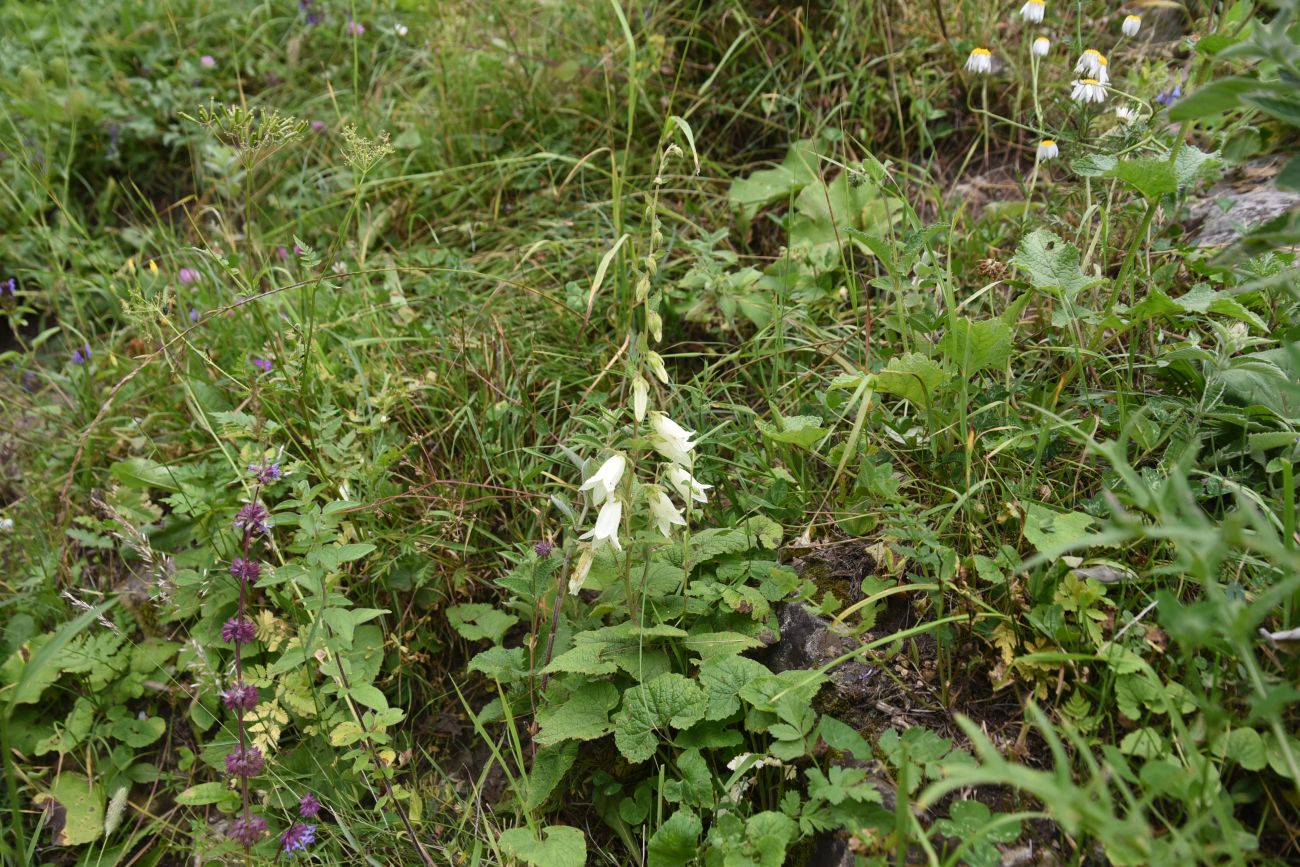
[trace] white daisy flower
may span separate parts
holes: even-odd
[[[1044,57],[1048,55],[1051,44],[1049,39],[1044,36],[1039,36],[1033,40],[1031,50],[1034,55],[1040,57]]]
[[[1090,103],[1103,103],[1106,98],[1106,86],[1096,79],[1087,78],[1073,81],[1072,99],[1085,104]]]
[[[1041,23],[1044,17],[1044,4],[1043,0],[1028,0],[1020,10],[1020,15],[1023,20],[1033,23]]]
[[[978,47],[972,50],[965,65],[965,69],[969,72],[977,74],[987,74],[991,72],[992,66],[992,59],[991,52],[986,48]]]
[[[1084,51],[1080,57],[1074,69],[1075,72],[1083,75],[1089,78],[1099,78],[1102,65],[1102,56],[1100,52],[1091,48]]]
[[[1138,119],[1139,116],[1136,110],[1127,106],[1118,106],[1114,111],[1117,118],[1125,123],[1131,123]]]
[[[1124,35],[1131,38],[1137,36],[1140,30],[1141,24],[1141,16],[1132,14],[1126,16],[1122,24],[1122,31]]]
[[[1037,150],[1037,160],[1042,161],[1053,159],[1059,156],[1059,148],[1055,140],[1049,139],[1043,139],[1039,144]]]
[[[1108,59],[1103,55],[1098,55],[1097,70],[1096,74],[1090,77],[1096,78],[1101,84],[1105,85],[1109,84],[1109,80]]]

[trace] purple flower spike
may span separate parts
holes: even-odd
[[[302,850],[315,841],[316,825],[296,823],[282,834],[281,842],[284,853],[290,853]]]
[[[299,810],[302,817],[307,818],[313,818],[318,815],[321,805],[316,797],[313,794],[309,793],[302,797],[300,801]]]
[[[253,366],[264,373],[269,373],[272,369],[272,363],[270,360],[263,358],[254,358],[252,361]]]
[[[232,560],[230,571],[232,577],[244,582],[256,582],[260,576],[261,570],[261,565],[259,561],[246,559],[237,557]]]
[[[261,484],[268,485],[280,479],[282,475],[281,469],[277,463],[266,463],[262,464],[253,464],[249,465],[248,470]]]
[[[12,277],[5,281],[0,283],[0,299],[11,298],[15,297],[16,289],[16,278]]]
[[[240,681],[232,685],[221,694],[225,706],[232,711],[252,711],[256,706],[259,699],[258,690],[253,685]]]
[[[82,365],[88,362],[92,354],[88,343],[74,350],[71,355],[71,361],[75,364]]]
[[[184,285],[189,285],[198,281],[200,277],[199,271],[189,268],[182,268],[178,273],[178,280]]]
[[[251,777],[260,774],[264,767],[265,763],[264,757],[258,748],[251,746],[238,747],[225,757],[226,772],[235,777]]]
[[[554,548],[554,543],[549,540],[544,540],[539,542],[534,546],[534,550],[537,556],[544,559],[550,556]]]
[[[233,525],[236,529],[241,529],[251,532],[269,533],[271,526],[269,511],[260,502],[254,501],[243,506],[236,515]]]
[[[247,848],[253,847],[266,833],[267,825],[265,819],[259,816],[237,817],[230,824],[227,832],[227,836]]]
[[[256,638],[256,627],[251,619],[235,617],[227,621],[222,627],[221,636],[224,641],[238,645],[250,643]]]

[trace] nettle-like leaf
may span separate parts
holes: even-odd
[[[567,740],[593,740],[606,734],[610,731],[609,711],[618,704],[619,691],[612,683],[596,681],[585,684],[561,702],[550,701],[537,713],[536,720],[540,728],[534,739],[539,745],[548,746]]]
[[[449,607],[445,611],[448,621],[461,637],[469,641],[474,641],[486,639],[495,644],[499,644],[507,630],[518,622],[518,617],[498,610],[490,605],[479,603],[467,603]]]
[[[654,832],[648,844],[648,867],[685,867],[695,859],[699,846],[699,837],[703,830],[702,820],[689,807],[678,810]]]
[[[506,854],[534,867],[579,867],[586,863],[586,840],[581,830],[570,826],[556,825],[541,828],[542,837],[538,838],[527,828],[514,828],[502,832],[499,838],[500,847]]]
[[[685,729],[704,718],[708,710],[708,702],[705,693],[696,682],[682,675],[670,672],[658,676],[626,691],[621,709],[614,719],[616,745],[622,755],[632,763],[648,760],[656,752],[662,734],[666,738],[668,728]]]
[[[1071,300],[1082,291],[1104,282],[1102,278],[1085,275],[1080,268],[1080,252],[1050,231],[1039,229],[1024,237],[1011,263],[1023,271],[1031,284],[1037,289]]]
[[[972,800],[954,801],[950,809],[948,818],[937,820],[933,826],[934,832],[943,836],[969,842],[964,853],[964,862],[975,867],[995,867],[1002,862],[1001,854],[992,842],[1009,843],[1020,837],[1021,829],[1019,820],[993,825],[994,815],[984,803]]]
[[[522,799],[525,810],[531,811],[539,808],[556,788],[572,766],[578,754],[578,742],[571,741],[559,745],[541,748],[536,751],[531,768],[526,780],[526,786]]]
[[[706,661],[718,657],[734,656],[760,646],[763,643],[756,638],[738,632],[730,631],[717,632],[713,631],[691,633],[684,643],[686,648]]]
[[[705,718],[709,720],[721,720],[740,710],[740,690],[755,678],[771,674],[767,667],[756,661],[742,656],[722,656],[707,659],[699,668],[699,681],[707,697],[707,710]]]
[[[1024,536],[1038,551],[1046,556],[1056,556],[1087,537],[1089,528],[1095,523],[1095,519],[1083,513],[1073,512],[1057,512],[1037,504],[1029,503],[1025,505]]]
[[[773,424],[759,418],[754,423],[763,436],[775,442],[793,445],[806,450],[811,450],[814,445],[830,433],[829,429],[823,428],[819,417],[799,415],[795,416],[778,417]]]
[[[909,353],[891,359],[884,369],[872,376],[876,391],[901,397],[922,408],[927,407],[936,395],[952,378],[952,373],[938,362],[919,353]]]
[[[1179,186],[1179,180],[1173,164],[1167,158],[1147,157],[1140,157],[1120,161],[1104,175],[1124,181],[1147,200],[1155,200],[1164,195],[1176,192]]]
[[[967,377],[989,368],[1000,368],[1006,365],[1013,349],[1011,326],[1001,319],[975,321],[962,316],[939,343],[939,348]]]

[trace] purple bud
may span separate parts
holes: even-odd
[[[544,540],[535,544],[534,551],[539,558],[546,558],[550,556],[555,547],[553,542],[549,540]]]
[[[350,20],[346,28],[347,34],[354,37],[359,37],[365,33],[365,28],[363,24],[354,20]]]
[[[216,67],[216,61],[214,57],[210,55],[203,55],[200,59],[200,64],[205,68],[210,69]]]
[[[0,283],[0,298],[14,298],[16,291],[16,278],[12,277],[5,281]]]
[[[178,273],[178,278],[183,285],[189,285],[194,283],[199,280],[200,275],[198,271],[190,268],[182,268]]]
[[[221,636],[224,641],[240,645],[250,643],[256,638],[256,627],[251,619],[235,617],[227,621],[221,629]]]
[[[253,464],[249,465],[248,470],[261,484],[268,485],[280,479],[282,474],[279,465],[275,463],[267,463],[263,464]]]
[[[199,321],[200,315],[199,311],[195,308],[191,307],[189,310],[189,319],[192,323],[196,323]]]
[[[269,533],[271,526],[270,516],[266,507],[256,500],[243,506],[236,515],[233,525],[236,529],[241,529],[251,532]]]
[[[289,257],[288,249],[282,245],[277,248],[276,255],[280,261],[286,261]]]
[[[286,853],[302,850],[315,841],[316,825],[300,823],[294,823],[284,833],[281,839],[282,849]]]
[[[261,565],[259,561],[246,559],[241,557],[237,557],[232,560],[230,568],[231,575],[238,580],[245,582],[255,582],[259,579],[261,570]]]
[[[269,373],[272,369],[272,362],[267,359],[254,357],[252,361],[253,366],[264,373]]]
[[[256,707],[259,699],[259,694],[256,687],[241,681],[231,685],[228,689],[221,693],[224,705],[231,711],[243,710],[250,711]]]
[[[228,775],[239,777],[252,777],[261,773],[265,764],[264,757],[258,748],[251,746],[240,746],[225,757],[225,764]]]
[[[300,801],[299,810],[302,817],[307,818],[314,818],[320,811],[321,805],[316,797],[313,794],[309,793],[302,797]]]
[[[75,364],[82,365],[88,362],[92,354],[88,343],[74,350],[71,355],[71,361]]]
[[[233,820],[228,827],[227,836],[247,848],[251,848],[255,844],[265,835],[267,828],[266,820],[260,816],[242,816]]]

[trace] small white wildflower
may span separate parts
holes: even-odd
[[[1110,79],[1108,65],[1108,59],[1103,55],[1099,55],[1097,63],[1097,74],[1093,77],[1097,79],[1101,84],[1105,85],[1109,84]]]
[[[1031,48],[1033,55],[1040,57],[1044,57],[1048,55],[1051,44],[1049,39],[1044,36],[1039,36],[1033,40]]]
[[[1041,23],[1044,17],[1044,4],[1043,0],[1028,0],[1022,7],[1020,11],[1020,15],[1023,20],[1033,23]]]
[[[591,540],[593,548],[597,547],[607,541],[615,550],[622,551],[622,547],[618,537],[622,513],[622,502],[616,499],[610,499],[600,508],[594,528],[581,535],[580,540]]]
[[[13,531],[15,524],[13,518],[2,518],[0,521],[0,532],[8,533]]]
[[[667,493],[657,486],[649,486],[646,490],[653,520],[660,531],[666,538],[670,536],[672,526],[685,526],[686,522],[682,513],[675,505]]]
[[[992,68],[992,59],[991,52],[986,48],[978,47],[972,50],[965,65],[965,69],[969,72],[977,74],[987,74],[991,72]]]
[[[672,464],[667,471],[667,481],[683,500],[688,502],[693,501],[701,503],[707,503],[706,490],[713,486],[700,483],[690,473],[678,466]]]
[[[1131,14],[1126,16],[1122,24],[1122,31],[1124,35],[1131,38],[1137,36],[1140,30],[1141,24],[1141,16],[1135,14]]]
[[[394,27],[394,33],[399,37],[404,37],[409,33],[407,26],[401,23],[397,23]]]
[[[691,438],[695,435],[695,431],[687,431],[666,415],[657,412],[650,415],[650,421],[653,432],[651,440],[656,451],[676,464],[686,467],[690,466],[692,459],[689,454],[696,444]]]
[[[638,423],[644,420],[646,414],[648,403],[649,384],[642,376],[638,375],[633,381],[632,385],[634,417]]]
[[[1138,119],[1138,112],[1133,108],[1126,106],[1118,106],[1114,111],[1117,118],[1124,123],[1131,123]]]
[[[1059,148],[1057,142],[1051,139],[1043,139],[1039,144],[1037,150],[1037,160],[1044,161],[1059,157]]]
[[[1090,103],[1103,103],[1106,98],[1106,87],[1096,79],[1087,78],[1072,82],[1073,86],[1072,99],[1085,104]]]
[[[627,459],[622,454],[615,454],[602,463],[596,472],[584,482],[580,489],[582,491],[591,491],[594,505],[599,505],[605,501],[607,497],[615,492],[621,480],[627,465]]]
[[[1075,72],[1083,75],[1088,78],[1098,78],[1100,74],[1102,56],[1100,52],[1095,49],[1089,48],[1082,53],[1074,69]]]

